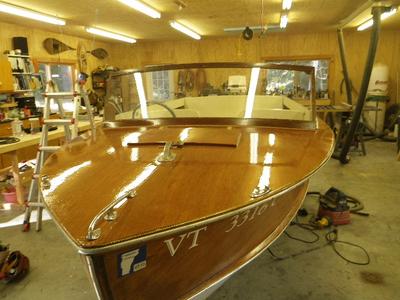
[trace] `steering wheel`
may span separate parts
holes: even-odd
[[[150,102],[146,102],[146,104],[147,106],[152,105],[157,105],[161,106],[167,110],[172,116],[174,118],[176,118],[176,115],[173,110],[166,105],[162,103],[153,101],[148,101]],[[135,114],[137,110],[141,107],[141,103],[138,103],[133,110],[132,115],[132,119],[135,119]]]

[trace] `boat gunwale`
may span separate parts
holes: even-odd
[[[242,212],[271,201],[280,196],[298,187],[310,178],[315,172],[313,172],[295,184],[285,189],[284,188],[274,194],[261,199],[257,199],[253,202],[244,206],[229,210],[191,222],[184,223],[177,225],[155,229],[154,231],[140,235],[135,238],[130,238],[123,240],[116,240],[109,244],[101,246],[83,247],[77,243],[76,239],[69,235],[65,227],[61,226],[61,222],[53,215],[45,202],[44,202],[48,212],[52,219],[56,221],[55,223],[72,244],[76,247],[79,253],[85,255],[95,255],[116,250],[122,248],[128,247],[132,245],[146,242],[150,240],[163,238],[163,237],[179,233],[184,231],[188,231],[194,228],[204,226],[233,216]]]
[[[158,71],[171,70],[189,69],[220,68],[256,68],[267,69],[284,70],[297,71],[304,72],[311,75],[314,74],[315,67],[309,66],[298,65],[288,64],[266,63],[255,63],[233,62],[207,62],[205,63],[190,63],[176,64],[154,65],[145,66],[144,68],[140,69],[129,69],[118,71],[111,75],[112,78],[127,75],[131,75],[135,73],[142,73]]]

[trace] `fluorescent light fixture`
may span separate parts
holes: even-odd
[[[364,23],[357,28],[358,31],[362,31],[372,26],[373,24],[373,19],[370,19]]]
[[[27,18],[35,20],[52,24],[57,25],[62,25],[62,26],[66,24],[65,20],[57,18],[43,14],[30,10],[8,4],[0,3],[0,12],[2,12]]]
[[[285,10],[290,10],[292,5],[292,0],[283,0],[282,5],[282,9]]]
[[[381,15],[381,20],[384,20],[395,14],[397,12],[397,8],[392,8],[390,11],[386,12]]]
[[[145,94],[142,77],[141,73],[137,72],[135,73],[134,74],[134,78],[135,80],[138,93],[141,111],[142,117],[143,119],[147,119],[149,117],[148,115],[146,99]]]
[[[373,24],[374,23],[372,18],[361,24],[357,29],[357,31],[362,31],[372,26]],[[386,12],[381,15],[381,20],[384,20],[395,14],[397,12],[397,8],[392,8],[390,11]]]
[[[193,39],[200,40],[201,38],[201,36],[195,32],[179,23],[175,21],[171,21],[170,24],[170,26],[179,31],[193,38]]]
[[[281,17],[280,24],[280,28],[286,28],[288,23],[288,15],[286,14],[282,14]]]
[[[250,82],[249,89],[246,101],[246,108],[244,118],[251,118],[253,110],[255,96],[260,70],[260,68],[252,68]]]
[[[89,33],[113,39],[118,40],[129,43],[135,43],[136,41],[135,39],[118,34],[95,28],[90,27],[85,30]]]
[[[134,0],[120,0],[118,1],[136,10],[153,18],[159,18],[161,17],[161,13],[156,10],[145,4],[140,1]]]
[[[250,29],[254,31],[268,30],[270,28],[274,26],[272,25],[266,25],[262,26],[249,26]],[[242,32],[245,28],[246,27],[231,27],[227,28],[223,28],[224,32],[238,32],[238,31]]]

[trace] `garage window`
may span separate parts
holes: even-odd
[[[47,84],[51,81],[54,86],[55,92],[72,92],[74,89],[74,77],[75,69],[73,65],[69,64],[47,63],[39,63],[39,74],[41,79],[43,83],[43,91],[38,91],[35,95],[35,101],[37,107],[44,107],[44,99],[42,94],[46,88]],[[73,107],[71,98],[71,101],[64,101],[63,106],[68,112],[71,106]],[[57,109],[54,103],[51,103],[51,107],[52,111]]]
[[[303,98],[308,97],[311,89],[308,75],[302,72],[279,70],[268,70],[268,74],[266,79],[265,90],[267,94],[283,94],[291,96],[295,98]],[[278,64],[283,64],[296,65],[311,66],[315,68],[316,88],[317,98],[328,98],[329,69],[330,61],[329,59],[317,59],[315,60],[300,60],[278,61],[269,61]]]

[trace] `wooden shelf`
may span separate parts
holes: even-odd
[[[23,93],[32,92],[35,90],[30,89],[28,90],[16,90],[12,93]]]
[[[4,104],[0,104],[0,108],[7,108],[15,107],[19,106],[15,103],[6,103]]]
[[[15,54],[11,55],[12,54],[7,54],[7,57],[11,57],[22,58],[30,58],[30,56],[28,55],[19,55]]]
[[[30,56],[26,55],[7,55],[7,58],[11,65],[11,74],[13,77],[15,88],[18,89],[13,92],[16,93],[21,93],[32,92],[30,82],[32,79],[32,74],[34,71],[34,67]]]

